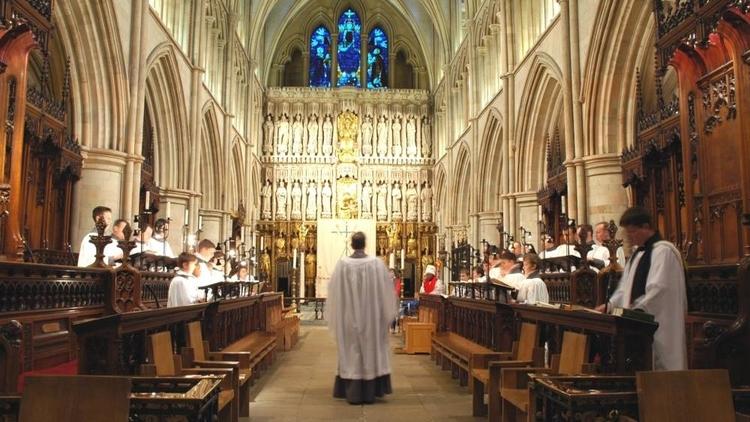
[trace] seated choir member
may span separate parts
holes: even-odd
[[[198,265],[201,271],[198,277],[198,286],[201,287],[213,284],[224,280],[222,272],[214,271],[214,257],[216,250],[216,248],[213,242],[207,239],[203,239],[198,244],[195,255],[198,260]]]
[[[469,270],[466,268],[461,268],[459,272],[459,281],[462,282],[467,282],[471,281],[470,278]]]
[[[185,306],[198,302],[201,293],[198,289],[198,281],[194,274],[200,270],[197,266],[197,259],[194,255],[187,253],[181,253],[177,259],[178,270],[171,282],[169,286],[167,307]]]
[[[519,242],[518,241],[514,241],[512,245],[512,246],[511,252],[517,257],[517,261],[520,263],[524,262],[523,261],[524,249],[523,245]]]
[[[436,273],[436,269],[434,265],[427,265],[424,271],[424,276],[422,284],[420,288],[420,294],[428,294],[441,295],[445,293],[443,284],[438,278]]]
[[[538,269],[540,260],[538,256],[534,254],[528,254],[524,256],[524,263],[523,267],[526,278],[519,287],[517,302],[533,305],[539,302],[549,303],[549,295],[546,285],[539,276]]]
[[[484,283],[487,282],[487,278],[485,276],[484,268],[482,265],[478,265],[473,268],[472,275],[472,281],[480,283]]]
[[[132,250],[130,254],[131,255],[139,254],[143,253],[156,254],[152,247],[152,242],[153,228],[150,224],[146,224],[146,226],[139,232],[137,236],[134,236],[135,246]]]
[[[557,257],[557,248],[555,244],[554,239],[549,235],[546,234],[542,236],[543,244],[543,250],[539,253],[539,257],[543,259]]]
[[[256,282],[253,276],[250,272],[248,264],[246,261],[240,261],[237,273],[228,280],[230,281]]]
[[[492,246],[489,250],[489,267],[487,273],[489,280],[493,279],[500,280],[502,276],[500,265],[501,264],[499,254],[500,256],[500,252],[496,247]]]
[[[123,219],[116,219],[112,226],[112,235],[113,239],[119,242],[120,241],[124,240],[124,229],[128,224],[127,220]]]
[[[518,290],[525,278],[523,274],[522,266],[517,263],[515,255],[509,251],[503,251],[499,257],[500,261],[501,277],[499,280]]]
[[[95,226],[91,231],[84,236],[80,244],[77,267],[87,267],[93,264],[96,259],[96,248],[94,244],[90,242],[91,236],[96,236],[97,233]],[[117,237],[113,236],[110,244],[106,245],[104,251],[105,263],[109,263],[122,257],[122,251],[118,248]],[[94,223],[102,216],[108,228],[112,228],[112,213],[110,208],[103,206],[96,206],[92,212],[92,216]],[[108,231],[105,228],[105,235]]]
[[[580,257],[580,253],[574,249],[577,241],[577,235],[575,227],[569,227],[564,229],[562,233],[562,237],[565,242],[558,246],[555,251],[555,256],[560,257],[571,256]],[[547,259],[548,258],[553,256],[547,255]]]
[[[175,255],[170,245],[166,240],[169,230],[169,226],[166,219],[160,218],[155,221],[153,236],[151,237],[148,249],[153,250],[156,255],[169,257],[174,259]]]
[[[595,226],[594,237],[594,243],[591,250],[587,253],[587,258],[591,265],[596,269],[600,269],[608,266],[609,264],[610,253],[608,248],[604,246],[604,242],[611,240],[607,222],[602,221]],[[624,249],[620,246],[617,250],[618,263],[622,268],[625,264]]]

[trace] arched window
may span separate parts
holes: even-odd
[[[360,19],[356,12],[350,8],[343,12],[339,19],[338,26],[339,31],[338,40],[338,52],[337,86],[348,86],[361,87],[360,77],[361,61],[361,24]]]
[[[325,26],[321,26],[313,31],[310,41],[310,45],[309,84],[310,87],[331,87],[331,35],[329,30]]]
[[[367,88],[384,88],[388,87],[389,53],[388,38],[386,33],[379,27],[375,27],[369,34],[368,43],[367,70]]]

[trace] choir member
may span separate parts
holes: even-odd
[[[557,257],[557,248],[555,244],[554,239],[549,235],[546,234],[542,236],[543,242],[543,249],[538,256],[543,259]]]
[[[525,279],[522,266],[518,264],[516,256],[511,251],[504,251],[499,255],[501,278],[499,280],[512,287],[517,290]]]
[[[468,282],[470,281],[470,277],[469,270],[466,268],[461,268],[459,272],[459,281],[462,282]]]
[[[167,240],[169,228],[168,220],[160,218],[154,223],[154,233],[150,240],[149,249],[155,251],[156,255],[169,257],[174,259],[175,255]]]
[[[639,246],[625,266],[619,286],[606,305],[599,306],[598,310],[621,308],[641,310],[654,315],[658,327],[654,335],[652,356],[654,370],[687,370],[687,357],[685,327],[685,314],[687,310],[687,303],[684,266],[680,252],[673,244],[661,238],[649,212],[641,207],[632,207],[625,211],[619,221],[632,245]]]
[[[198,281],[194,274],[197,270],[197,259],[194,255],[187,253],[181,253],[177,260],[178,269],[169,286],[168,295],[167,307],[186,306],[197,302],[200,297],[200,292],[198,289]]]
[[[518,290],[517,301],[521,303],[529,304],[533,305],[539,302],[545,303],[549,303],[549,295],[546,285],[539,276],[538,269],[540,261],[539,257],[534,254],[528,254],[524,256],[523,268],[526,278],[520,285]]]
[[[130,254],[133,255],[145,253],[157,254],[155,250],[153,250],[152,243],[153,228],[150,224],[146,224],[145,226],[137,236],[135,236],[135,246],[132,250]]]
[[[96,259],[96,248],[94,244],[90,242],[91,236],[97,236],[97,232],[94,227],[90,232],[85,235],[82,240],[80,245],[77,266],[82,267],[87,267],[93,264]],[[105,246],[104,253],[105,262],[111,262],[122,257],[122,252],[117,246],[117,238],[113,236],[111,242]],[[103,206],[97,206],[92,211],[92,217],[95,224],[100,217],[105,221],[107,227],[111,227],[112,221],[112,213],[110,208]]]
[[[248,263],[245,261],[241,261],[238,266],[238,270],[236,274],[232,276],[229,280],[232,281],[255,282],[255,280],[252,274],[250,274]]]
[[[198,286],[203,287],[223,280],[223,274],[214,270],[214,257],[216,250],[215,244],[211,241],[207,239],[203,239],[198,244],[195,255],[198,260],[198,266],[200,269],[200,273],[198,276]]]
[[[606,241],[610,240],[610,235],[607,222],[602,221],[595,226],[594,237],[595,242],[587,255],[587,258],[593,267],[600,269],[608,266],[609,264],[610,253],[608,248],[603,245]],[[621,266],[625,264],[625,259],[623,247],[618,247],[617,254],[618,262]]]
[[[484,269],[482,265],[478,265],[473,268],[472,275],[472,281],[480,283],[484,283],[488,280],[486,279]]]
[[[420,288],[420,294],[430,294],[441,295],[445,293],[444,290],[443,283],[438,279],[436,269],[434,265],[427,265],[424,271],[424,276],[422,284]]]

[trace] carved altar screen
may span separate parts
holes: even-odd
[[[353,219],[349,220],[327,219],[318,219],[317,242],[318,247],[317,264],[316,291],[318,297],[327,297],[327,286],[336,264],[342,257],[350,255],[352,251],[350,245],[351,234],[358,231],[364,232],[367,240],[366,247],[366,253],[372,256],[376,255],[376,220]]]

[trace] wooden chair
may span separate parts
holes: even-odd
[[[183,367],[188,368],[198,367],[199,368],[237,368],[239,372],[239,396],[240,416],[243,417],[249,416],[249,394],[250,380],[252,375],[251,362],[251,353],[247,352],[210,352],[208,342],[203,340],[201,322],[199,321],[194,321],[187,324],[187,347],[183,347],[181,351],[182,361]]]
[[[173,354],[171,333],[167,331],[154,334],[148,337],[148,349],[150,364],[145,364],[141,366],[142,375],[148,376],[169,377],[192,375],[222,375],[224,379],[221,386],[222,390],[219,395],[218,405],[220,414],[220,420],[235,422],[239,421],[239,404],[236,398],[239,394],[239,362],[234,362],[234,368],[182,368],[182,356]]]
[[[129,417],[129,399],[131,388],[131,380],[126,377],[92,376],[33,376],[27,378],[25,382],[24,394],[21,400],[19,422],[75,422],[79,421],[96,422],[127,422]]]
[[[536,347],[538,339],[538,328],[536,324],[528,323],[522,323],[519,339],[513,343],[513,351],[500,354],[499,359],[487,362],[482,359],[478,359],[471,363],[471,380],[473,387],[473,416],[486,416],[489,408],[489,420],[493,421],[500,419],[501,404],[499,394],[500,389],[502,368],[539,366],[543,365],[544,349]],[[488,404],[483,403],[485,391],[488,395]]]
[[[706,370],[670,371],[638,372],[636,376],[640,422],[663,422],[682,421],[703,422],[735,422],[735,413],[728,371],[723,369]]]
[[[584,365],[587,359],[589,351],[588,336],[566,330],[563,335],[563,341],[560,355],[553,355],[551,368],[503,368],[501,374],[502,384],[500,388],[500,397],[502,402],[501,421],[508,422],[526,420],[530,414],[535,414],[532,392],[528,389],[529,373],[544,373],[564,375],[574,375],[587,372],[588,368]]]

